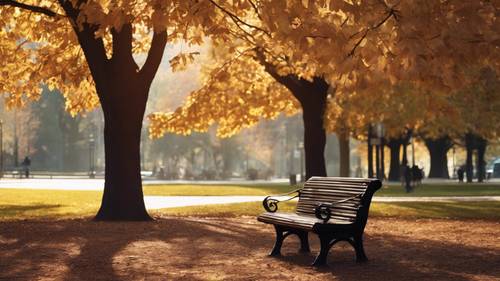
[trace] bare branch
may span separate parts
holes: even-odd
[[[254,10],[257,16],[261,21],[262,19],[262,18],[258,10],[258,8],[256,4],[251,0],[248,0],[249,4],[250,3]]]
[[[153,79],[158,69],[162,59],[164,50],[167,42],[168,35],[166,30],[158,32],[154,32],[151,44],[146,61],[139,73],[147,82],[151,82]]]
[[[277,67],[273,64],[268,62],[265,57],[263,48],[256,47],[258,48],[254,48],[256,54],[255,59],[264,67],[266,72],[270,75],[278,82],[287,88],[293,93],[297,92],[297,89],[301,86],[299,85],[298,76],[290,74],[286,75],[280,75],[277,71]]]
[[[9,6],[16,7],[33,12],[40,13],[50,17],[63,16],[53,11],[46,7],[43,7],[32,5],[21,3],[17,1],[11,0],[0,0],[0,6]]]
[[[380,27],[392,17],[394,17],[397,21],[398,19],[397,13],[394,8],[390,8],[387,13],[386,17],[383,18],[380,22],[373,26],[367,28],[364,33],[361,37],[355,44],[351,50],[348,54],[347,57],[352,57],[359,46],[366,37],[370,31],[374,30]],[[359,32],[358,32],[351,36],[352,39],[356,34],[359,34]]]
[[[232,20],[240,23],[248,27],[262,32],[271,37],[271,34],[267,31],[259,27],[246,22],[239,18],[238,16],[231,12],[226,9],[214,1],[213,0],[209,0],[210,2],[224,13],[228,15]]]

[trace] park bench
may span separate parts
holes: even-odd
[[[258,221],[274,225],[276,232],[276,240],[270,256],[279,256],[281,252],[281,247],[284,239],[292,234],[297,235],[301,243],[300,252],[309,252],[308,232],[312,232],[318,235],[320,242],[320,251],[312,265],[317,266],[325,265],[330,248],[339,241],[346,241],[354,247],[356,254],[356,262],[362,262],[367,260],[363,246],[363,232],[367,221],[369,208],[373,194],[381,187],[381,182],[376,179],[348,178],[335,177],[311,177],[302,188],[283,195],[269,196],[264,199],[263,205],[267,212],[257,217]],[[279,202],[287,201],[299,197],[295,213],[277,212]]]

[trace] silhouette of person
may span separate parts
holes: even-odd
[[[407,193],[411,192],[412,190],[411,182],[412,180],[412,173],[411,168],[407,165],[405,165],[404,168],[404,172],[405,188]]]
[[[24,166],[25,177],[28,178],[29,178],[30,171],[29,168],[31,164],[31,161],[29,157],[27,156],[26,156],[23,161],[22,164],[23,168]]]
[[[462,166],[460,166],[457,171],[457,174],[459,182],[463,182],[464,180],[464,167]]]

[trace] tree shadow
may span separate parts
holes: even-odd
[[[20,216],[23,217],[27,217],[34,212],[38,212],[38,211],[46,213],[64,206],[59,204],[47,204],[25,205],[14,205],[7,204],[9,205],[0,205],[0,217],[8,218],[11,217],[15,218]]]
[[[349,280],[470,280],[471,275],[482,275],[491,279],[500,278],[500,271],[496,268],[500,262],[500,254],[491,249],[456,243],[452,241],[439,241],[424,239],[410,240],[406,237],[386,234],[366,235],[365,246],[370,262],[356,265],[354,250],[347,244],[337,244],[331,249],[328,268],[315,269],[310,266],[319,247],[317,238],[311,235],[310,239],[313,252],[308,254],[297,254],[299,244],[297,238],[287,238],[284,244],[282,257],[272,258],[266,256],[274,243],[274,232],[270,226],[250,223],[243,219],[207,219],[165,218],[152,222],[94,222],[81,220],[0,222],[0,278],[28,280],[42,277],[58,280],[120,280],[124,279],[185,280],[227,279],[231,280],[260,279],[288,279],[294,275],[320,279]]]

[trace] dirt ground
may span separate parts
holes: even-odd
[[[318,248],[318,239],[311,236],[312,254],[298,254],[298,239],[292,236],[286,239],[283,249],[283,257],[273,258],[266,256],[273,244],[274,232],[272,227],[258,222],[253,217],[239,218],[160,218],[154,222],[142,223],[107,223],[84,220],[0,222],[0,280],[385,280],[500,280],[500,221],[410,220],[383,218],[370,218],[365,233],[365,248],[370,261],[363,264],[355,264],[353,249],[346,243],[336,244],[330,253],[328,268],[316,269],[309,266]]]

